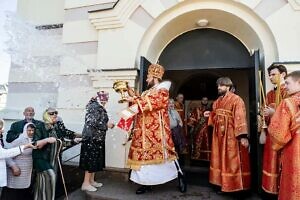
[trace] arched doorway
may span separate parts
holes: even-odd
[[[140,67],[140,61],[141,55],[153,63],[157,62],[162,52],[169,43],[179,36],[189,31],[201,28],[210,28],[226,32],[238,39],[246,48],[250,55],[256,50],[260,49],[260,61],[263,68],[278,60],[278,56],[277,45],[273,34],[265,20],[255,13],[252,9],[237,1],[209,0],[197,1],[199,0],[192,0],[188,1],[183,1],[170,9],[165,11],[155,19],[155,20],[146,31],[140,43],[136,57],[136,65]],[[199,27],[197,23],[200,19],[204,19],[208,21],[207,27]],[[267,82],[267,87],[272,87],[268,84]]]
[[[217,98],[217,94],[215,82],[220,76],[226,76],[230,77],[238,88],[238,92],[246,102],[247,107],[249,111],[249,83],[250,79],[249,74],[254,65],[253,58],[249,53],[244,45],[235,37],[223,31],[212,29],[197,29],[184,33],[176,38],[166,46],[159,57],[159,61],[165,68],[165,78],[173,81],[171,96],[175,96],[179,92],[184,94],[187,100],[199,100],[201,97],[206,96],[212,100]]]
[[[258,164],[260,157],[257,140],[256,123],[257,100],[256,83],[257,80],[255,79],[258,67],[258,57],[251,56],[246,47],[235,37],[223,31],[212,29],[196,29],[185,33],[177,37],[165,47],[159,57],[159,62],[166,68],[165,78],[171,80],[173,84],[171,91],[171,96],[175,96],[178,92],[183,93],[186,99],[186,116],[188,116],[190,107],[193,103],[198,103],[203,96],[208,97],[211,102],[217,98],[216,79],[222,76],[226,76],[230,77],[237,87],[237,94],[242,97],[246,105],[252,151],[251,156],[253,167],[253,189],[258,189],[259,181]],[[207,163],[203,165],[194,159],[189,155],[186,167],[195,169],[207,175],[208,165]],[[192,138],[187,141],[194,141]],[[191,138],[193,134],[189,133]],[[188,145],[192,146],[192,142]]]

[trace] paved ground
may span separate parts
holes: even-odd
[[[180,193],[176,187],[177,185],[177,181],[173,181],[163,185],[153,187],[153,191],[142,195],[136,195],[135,191],[138,186],[131,182],[129,182],[126,176],[115,173],[109,173],[105,172],[98,175],[97,179],[105,185],[96,192],[89,192],[85,193],[79,190],[77,190],[69,195],[69,200],[98,200],[102,199],[111,200],[166,200],[170,199],[174,200],[178,199],[183,200],[195,200],[193,199],[202,200],[232,200],[236,199],[241,200],[241,199],[250,200],[256,200],[260,199],[256,195],[248,194],[244,195],[247,196],[243,199],[241,193],[234,196],[226,195],[219,195],[214,192],[210,187],[198,185],[188,185],[188,190],[185,194]],[[197,179],[201,179],[201,177],[197,178]],[[59,199],[62,200],[63,198]]]
[[[260,198],[253,194],[244,194],[245,198],[244,199],[242,194],[228,195],[217,195],[209,185],[208,180],[208,173],[206,169],[202,171],[197,168],[193,169],[193,168],[188,169],[187,178],[188,183],[189,183],[187,192],[183,194],[178,191],[177,186],[177,180],[175,180],[166,184],[154,187],[152,192],[141,195],[136,195],[135,191],[139,186],[128,180],[128,173],[105,171],[97,174],[97,180],[105,185],[96,192],[83,192],[79,189],[83,179],[83,172],[76,167],[68,166],[64,166],[64,171],[67,187],[69,191],[69,200],[145,200],[208,200],[248,200],[259,200]],[[63,194],[63,187],[58,187],[62,189],[57,193]],[[56,200],[64,200],[64,197],[61,197]]]

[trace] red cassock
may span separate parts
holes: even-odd
[[[209,180],[212,184],[220,186],[222,191],[227,192],[231,192],[243,190],[250,188],[251,176],[250,170],[249,155],[248,149],[241,145],[238,138],[241,137],[246,137],[248,132],[245,106],[243,100],[237,95],[228,91],[224,97],[220,97],[214,102],[212,111],[210,115],[208,124],[213,126],[212,145],[211,153],[210,170]]]
[[[186,121],[185,120],[185,113],[184,104],[177,101],[175,101],[174,106],[175,106],[175,110],[177,111],[181,118],[182,122]]]
[[[271,119],[271,122],[268,129],[270,137],[272,141],[272,146],[274,150],[278,152],[281,151],[281,171],[279,193],[279,200],[300,200],[300,120],[300,113],[299,109],[300,103],[300,93],[296,94],[283,100],[279,105],[275,113]]]
[[[272,142],[269,136],[267,130],[266,133],[266,143],[264,144],[263,161],[262,182],[262,186],[263,190],[269,193],[276,194],[278,194],[279,184],[279,176],[280,156],[280,152],[275,151],[272,147]],[[267,93],[266,104],[268,106],[275,108],[276,90],[272,90]],[[283,99],[287,96],[286,89],[285,91],[283,84],[280,89],[280,94],[282,99]],[[268,124],[270,120],[266,118],[266,123]]]

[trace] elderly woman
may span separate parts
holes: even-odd
[[[103,183],[97,183],[95,180],[95,172],[100,171],[105,167],[105,142],[106,132],[108,128],[113,128],[114,124],[109,122],[108,116],[106,111],[104,107],[107,102],[109,97],[107,92],[102,91],[97,93],[97,97],[92,98],[86,106],[86,110],[85,123],[82,135],[83,139],[82,141],[81,152],[80,163],[79,167],[85,171],[84,181],[81,188],[84,191],[96,191],[97,187],[101,187]]]
[[[2,193],[1,200],[10,200],[15,199],[32,200],[33,196],[32,195],[32,191],[30,190],[32,169],[32,149],[26,149],[22,154],[12,158],[7,158],[7,165],[10,169],[7,170],[7,187],[3,189]],[[4,146],[7,148],[11,148],[26,144],[31,143],[33,135],[35,131],[35,125],[32,123],[27,123],[24,127],[23,132],[20,136],[11,143],[8,143]]]
[[[6,165],[6,161],[5,159],[19,155],[24,152],[25,149],[29,148],[33,148],[33,145],[29,143],[22,145],[9,149],[3,149],[3,142],[1,142],[0,143],[0,187],[6,186],[7,184],[7,176]],[[4,124],[3,120],[0,119],[0,135],[1,141],[2,141],[3,125]]]
[[[34,135],[33,139],[36,143],[37,149],[33,150],[33,166],[37,173],[35,190],[34,193],[34,200],[43,200],[45,199],[50,200],[54,200],[55,196],[57,176],[57,165],[61,155],[60,152],[64,138],[75,140],[76,134],[72,131],[66,129],[62,121],[58,120],[58,112],[53,108],[48,108],[43,115],[44,124],[43,128],[37,130],[36,134]]]

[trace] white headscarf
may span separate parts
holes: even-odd
[[[26,123],[23,129],[23,131],[18,138],[13,141],[10,143],[5,143],[5,148],[11,148],[16,147],[21,145],[26,144],[32,141],[32,138],[29,137],[27,133],[27,129],[30,124],[33,124],[35,128],[35,125],[34,124],[30,122],[31,123]],[[31,152],[32,149],[28,148],[30,149],[27,149],[24,151]]]
[[[21,134],[23,137],[28,139],[30,140],[33,139],[29,137],[27,133],[27,129],[30,124],[32,124],[35,128],[35,125],[33,123],[29,122],[30,123],[26,123],[23,129],[23,133]]]

